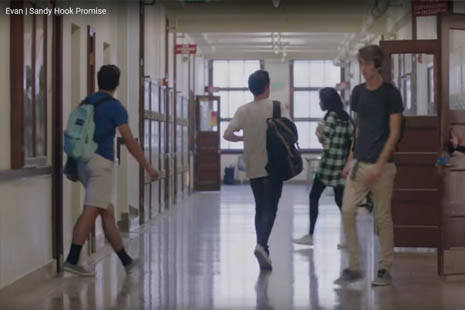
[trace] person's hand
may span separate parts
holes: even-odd
[[[153,181],[157,180],[159,177],[159,172],[151,167],[148,167],[147,171],[149,174],[152,180]]]
[[[370,184],[377,181],[381,176],[383,171],[382,167],[378,166],[380,165],[375,165],[368,171],[365,183]]]
[[[463,136],[461,132],[454,127],[453,127],[450,132],[450,141],[454,148],[455,149],[460,145],[462,145],[463,140]]]
[[[353,160],[349,160],[345,165],[342,171],[342,175],[345,180],[350,173],[353,167]]]

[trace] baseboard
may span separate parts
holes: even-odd
[[[1,288],[0,289],[0,300],[7,296],[12,291],[18,292],[18,290],[22,291],[26,291],[31,290],[39,286],[43,283],[44,279],[48,279],[57,275],[56,268],[57,270],[56,260],[51,260],[50,262],[43,266],[25,275]]]

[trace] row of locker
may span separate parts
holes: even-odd
[[[160,171],[160,180],[153,182],[145,181],[143,190],[144,212],[142,212],[142,221],[152,218],[183,198],[187,193],[189,185],[189,164],[188,135],[189,99],[179,94],[175,94],[173,89],[162,86],[150,78],[145,79],[143,136],[145,157],[149,159],[151,166]]]

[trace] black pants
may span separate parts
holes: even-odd
[[[257,243],[263,247],[268,251],[268,242],[275,219],[277,211],[279,199],[280,199],[282,191],[283,182],[274,180],[268,177],[264,177],[262,178],[256,178],[250,180],[251,185],[255,200],[256,207],[255,220],[255,226],[257,241]]]
[[[310,204],[310,235],[313,235],[318,215],[319,204],[319,200],[326,186],[316,175],[312,186],[309,198]],[[342,207],[343,194],[344,190],[344,186],[337,186],[333,187],[335,196],[335,201],[340,211]]]

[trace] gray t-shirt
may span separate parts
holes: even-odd
[[[352,91],[351,100],[351,110],[357,113],[359,133],[356,141],[354,157],[361,161],[371,163],[376,163],[388,139],[390,132],[390,114],[402,113],[404,109],[400,92],[394,85],[384,82],[377,90],[368,90],[365,83],[357,85]]]

